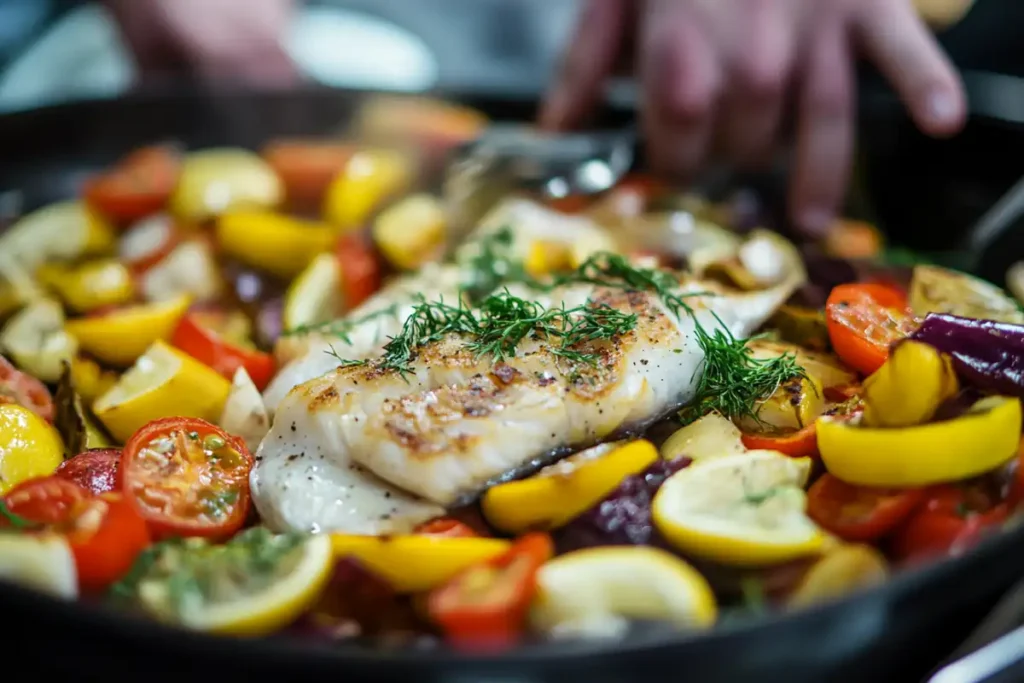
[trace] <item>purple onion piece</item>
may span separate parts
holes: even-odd
[[[1024,326],[1007,323],[966,318],[947,314],[932,313],[927,316],[919,329],[914,332],[910,338],[924,342],[951,356],[957,372],[967,383],[980,389],[1017,397],[1024,397]]]

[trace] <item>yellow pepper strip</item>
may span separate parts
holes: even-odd
[[[957,393],[959,387],[951,359],[930,345],[915,340],[907,340],[899,344],[892,350],[886,363],[864,381],[862,398],[864,402],[863,424],[868,427],[906,427],[924,423],[933,417],[936,411],[943,402]]]
[[[224,252],[255,268],[267,271],[282,278],[289,279],[299,274],[317,255],[330,249],[334,242],[335,237],[331,228],[323,223],[304,221],[268,211],[237,211],[222,215],[217,224],[216,237]]]
[[[373,229],[374,242],[392,265],[402,270],[414,270],[438,254],[445,241],[447,226],[445,212],[439,200],[428,194],[416,194],[403,199],[381,212],[374,222]]]
[[[415,170],[411,159],[407,154],[394,150],[383,149],[379,150],[362,150],[354,154],[345,168],[331,183],[325,196],[323,211],[324,218],[342,233],[358,229],[366,223],[373,211],[386,199],[407,188],[414,178]]]
[[[116,259],[104,259],[75,266],[68,266],[60,264],[47,264],[40,267],[36,274],[39,281],[56,292],[69,308],[78,313],[85,313],[106,306],[114,306],[124,304],[133,299],[135,290],[131,275],[126,267]]]
[[[389,582],[393,589],[402,593],[416,593],[429,590],[447,581],[466,568],[504,554],[511,546],[510,542],[502,539],[466,537],[440,537],[405,535],[379,537],[333,534],[331,538],[336,559],[351,556]]]
[[[818,447],[824,463],[832,474],[851,484],[882,487],[915,487],[960,480],[982,474],[1001,465],[1015,456],[1019,445],[1022,420],[1020,401],[1015,398],[1001,397],[988,397],[977,402],[968,413],[955,419],[902,428],[872,428],[824,417],[817,422]]]
[[[64,448],[60,437],[52,426],[33,412],[17,404],[0,404],[0,494],[4,494],[18,484],[29,479],[52,474],[63,460]]]
[[[120,367],[131,366],[156,340],[168,340],[191,304],[191,297],[183,296],[166,302],[133,306],[114,311],[109,314],[72,320],[66,323],[65,330],[78,339],[80,348],[106,363]]]
[[[580,452],[541,470],[532,477],[495,486],[488,490],[482,500],[482,510],[488,521],[497,528],[510,533],[517,533],[529,530],[556,528],[565,524],[597,503],[610,492],[627,476],[644,470],[658,458],[658,450],[646,439],[624,443],[605,444]]]
[[[231,383],[217,372],[182,352],[159,341],[152,345],[131,369],[124,373],[113,387],[97,399],[93,406],[95,415],[114,437],[124,444],[143,424],[164,417],[197,417],[213,422],[219,418],[231,389]]]

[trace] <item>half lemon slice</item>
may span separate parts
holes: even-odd
[[[537,575],[537,593],[531,606],[531,622],[534,628],[553,636],[617,636],[623,633],[631,619],[666,621],[687,629],[705,629],[713,625],[718,613],[713,591],[702,575],[684,561],[663,550],[639,546],[587,548],[560,556],[542,566]]]
[[[323,253],[316,257],[291,284],[286,295],[283,311],[284,330],[292,330],[332,320],[340,312],[341,294],[341,266],[337,258],[331,253]]]
[[[735,566],[755,566],[779,563],[819,551],[825,540],[825,534],[805,515],[806,495],[803,489],[811,468],[810,458],[791,458],[774,451],[760,450],[698,462],[667,479],[653,500],[652,515],[656,527],[667,540],[684,553]]]
[[[94,413],[115,438],[124,443],[143,425],[155,419],[166,417],[197,417],[213,422],[219,418],[231,389],[231,383],[217,372],[184,353],[161,342],[155,342],[130,369],[121,376],[115,385],[97,399],[93,407]]]

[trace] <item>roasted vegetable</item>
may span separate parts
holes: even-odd
[[[910,338],[926,343],[951,356],[958,374],[968,383],[982,389],[1024,398],[1024,325],[972,319],[946,314],[930,314]]]
[[[120,305],[130,302],[135,295],[135,287],[128,269],[119,261],[114,259],[103,259],[72,266],[61,264],[45,264],[38,269],[36,275],[39,282],[53,290],[67,306],[71,310],[78,313],[85,313],[101,308]]]
[[[985,281],[967,274],[935,266],[919,265],[915,267],[909,295],[909,304],[915,315],[924,316],[930,313],[942,313],[971,318],[984,319],[1024,325],[1024,316],[1019,305],[999,288]]]
[[[224,285],[210,244],[204,240],[189,240],[178,245],[167,255],[144,272],[141,276],[141,291],[147,301],[156,302],[167,301],[183,295],[189,295],[197,302],[206,302],[214,300],[223,292]]]
[[[82,349],[108,364],[120,367],[130,366],[155,342],[170,339],[180,320],[185,314],[191,303],[191,299],[185,295],[168,301],[126,307],[101,315],[96,315],[69,321],[65,326],[66,331],[78,339]]]
[[[414,194],[399,201],[382,211],[374,221],[372,231],[374,241],[387,260],[398,269],[413,270],[429,260],[439,257],[445,242],[447,228],[445,212],[440,200],[428,194]]]
[[[0,403],[0,495],[4,494],[22,482],[52,474],[63,460],[64,449],[60,437],[54,428],[38,415],[27,408],[13,403]]]
[[[826,253],[832,257],[855,260],[876,258],[882,251],[882,238],[877,228],[872,224],[860,221],[846,220],[840,220],[835,222],[827,234],[823,245]]]
[[[783,340],[801,347],[818,351],[827,351],[830,344],[825,316],[823,310],[791,305],[783,305],[770,320],[768,325],[778,330]]]
[[[889,577],[888,564],[882,554],[874,548],[864,545],[842,545],[827,553],[809,569],[787,600],[788,605],[795,608],[808,606],[841,598],[853,592],[873,586],[883,582]]]
[[[84,256],[107,253],[114,248],[114,233],[109,225],[81,202],[69,201],[50,205],[25,216],[0,235],[0,254],[28,272],[33,272],[38,266],[50,261],[70,261]]]
[[[227,212],[217,223],[217,239],[225,253],[249,265],[266,271],[283,278],[291,278],[298,274],[320,253],[328,251],[334,242],[334,235],[330,227],[323,223],[306,221],[270,212],[250,211]]]
[[[277,206],[284,198],[284,190],[280,179],[260,157],[250,151],[238,148],[205,149],[188,154],[183,161],[178,182],[169,202],[171,213],[186,223],[197,224],[228,211],[271,208]]]
[[[22,369],[45,382],[55,382],[60,377],[63,363],[75,357],[78,347],[78,340],[66,330],[63,311],[59,303],[50,299],[39,299],[26,307],[10,319],[0,334],[0,344],[6,352]]]
[[[323,217],[340,232],[356,230],[368,221],[372,213],[386,200],[409,186],[415,177],[415,169],[412,161],[405,153],[388,149],[369,149],[360,151],[353,155],[343,171],[334,178],[326,193],[323,209]]]
[[[753,417],[743,417],[738,420],[738,425],[744,432],[772,432],[800,430],[813,423],[825,408],[824,392],[820,381],[810,376],[802,377],[798,376],[783,382],[772,395],[762,401],[756,406]]]
[[[234,376],[231,389],[218,424],[226,431],[243,439],[250,451],[255,452],[260,442],[270,428],[270,418],[259,391],[246,371],[244,367],[239,367]]]
[[[913,340],[905,340],[894,347],[884,365],[864,381],[862,397],[864,403],[863,424],[868,427],[907,427],[924,423],[932,418],[942,403],[956,394],[959,389],[951,358],[925,343]]]
[[[741,433],[734,423],[717,413],[710,413],[675,431],[662,445],[660,449],[661,457],[666,460],[674,460],[685,457],[695,461],[740,453],[745,450],[741,438]]]

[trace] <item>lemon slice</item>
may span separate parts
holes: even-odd
[[[41,535],[14,533],[0,533],[0,578],[57,596],[72,599],[77,597],[77,576],[74,558],[66,541],[62,536],[54,534]]]
[[[201,539],[167,541],[152,547],[140,558],[129,577],[115,587],[115,595],[129,598],[154,617],[201,631],[238,636],[259,636],[272,633],[292,622],[317,598],[329,578],[333,563],[330,538],[324,535],[275,534],[258,527],[247,530],[224,545],[213,545]]]
[[[231,383],[213,369],[162,342],[156,342],[125,372],[114,386],[97,399],[93,407],[94,413],[114,437],[123,443],[140,427],[153,420],[165,417],[197,417],[213,422],[219,418],[231,389]]]
[[[825,534],[805,515],[806,497],[803,488],[812,465],[809,458],[790,458],[774,451],[761,450],[702,461],[678,472],[666,481],[656,495],[652,505],[652,514],[655,525],[664,537],[683,552],[731,565],[752,566],[780,563],[819,551],[825,540]]]
[[[341,267],[337,258],[333,254],[325,253],[315,258],[290,285],[286,295],[283,312],[284,329],[290,330],[331,320],[337,315],[340,301],[341,281]]]
[[[88,255],[104,253],[113,249],[115,245],[115,237],[111,227],[81,201],[65,201],[46,206],[24,216],[4,232],[0,240],[0,253],[28,272],[33,272],[39,265],[52,260],[69,261]]]
[[[594,548],[572,552],[556,558],[542,566],[537,575],[537,593],[532,603],[530,619],[534,628],[553,636],[618,636],[624,632],[630,619],[667,621],[686,629],[706,629],[713,625],[718,613],[713,592],[704,577],[686,562],[662,550],[638,546]]]
[[[488,490],[482,501],[482,510],[489,523],[504,531],[517,533],[532,529],[556,528],[565,524],[595,504],[614,489],[625,477],[643,470],[657,459],[659,453],[650,442],[643,440],[603,444],[577,453],[541,470],[528,479],[500,484]]]
[[[169,339],[180,320],[187,311],[191,303],[191,297],[181,296],[169,301],[127,307],[107,314],[68,321],[64,329],[79,341],[80,348],[110,365],[125,367],[133,363],[156,341]]]

